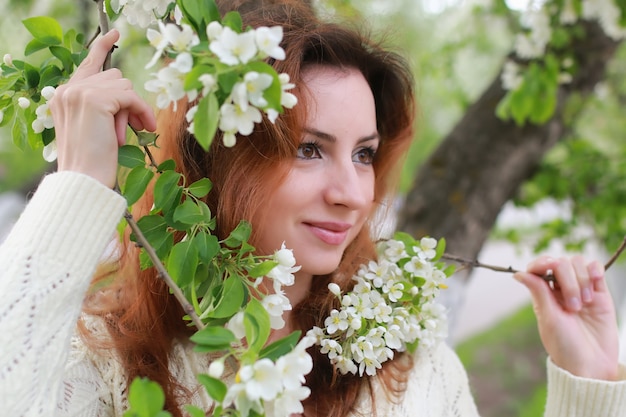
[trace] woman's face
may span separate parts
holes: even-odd
[[[293,249],[297,264],[302,266],[299,276],[327,274],[335,270],[339,264],[345,249],[361,229],[372,208],[374,197],[374,171],[372,162],[380,141],[377,130],[374,99],[368,84],[360,72],[353,69],[341,71],[335,68],[317,66],[305,71],[303,80],[309,92],[306,97],[308,112],[303,135],[295,160],[284,182],[269,196],[264,208],[266,212],[258,247],[268,254],[275,250],[284,242],[287,248]]]

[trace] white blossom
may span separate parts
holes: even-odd
[[[156,75],[156,79],[148,80],[144,86],[146,90],[157,94],[156,103],[157,107],[162,109],[166,108],[173,102],[176,109],[176,102],[186,96],[184,88],[184,81],[185,73],[179,70],[191,69],[188,65],[186,54],[181,54],[177,60],[168,66],[160,69]]]
[[[157,17],[163,16],[167,10],[167,8],[171,2],[171,0],[111,0],[111,6],[118,14],[121,8],[122,13],[126,18],[129,24],[133,26],[138,26],[145,28],[157,22]]]
[[[279,45],[283,37],[283,28],[280,26],[275,26],[273,27],[260,27],[255,30],[255,36],[256,44],[259,50],[261,58],[270,57],[279,60],[285,60],[285,51]]]
[[[582,18],[589,20],[597,20],[607,35],[616,40],[624,38],[626,31],[619,25],[618,21],[621,15],[619,8],[615,4],[613,0],[583,0],[582,5]]]
[[[353,278],[356,282],[352,291],[342,295],[338,286],[329,285],[329,290],[341,299],[341,309],[332,309],[324,323],[324,328],[313,328],[306,334],[315,338],[321,353],[327,355],[335,368],[342,373],[374,375],[384,362],[393,358],[395,353],[407,350],[408,346],[416,342],[418,346],[431,346],[443,340],[447,331],[445,323],[445,310],[434,300],[440,289],[445,287],[444,280],[447,275],[435,263],[437,240],[425,238],[412,244],[413,257],[408,255],[403,242],[394,240],[384,241],[377,245],[378,261],[371,261],[361,266]]]
[[[262,300],[262,304],[270,316],[270,324],[272,329],[282,329],[285,324],[283,317],[283,312],[292,309],[289,299],[283,293],[267,294]]]
[[[244,64],[250,61],[257,53],[257,47],[255,41],[255,32],[249,31],[239,34],[228,27],[224,27],[218,37],[211,42],[209,46],[210,50],[217,55],[221,62],[228,65],[236,65],[240,63]]]
[[[515,90],[521,85],[523,81],[523,77],[520,72],[520,66],[512,60],[508,60],[504,63],[503,70],[501,76],[501,80],[503,89],[508,90]]]
[[[43,148],[43,158],[48,162],[54,162],[57,158],[58,154],[57,153],[57,145],[56,140],[54,140],[51,142]]]
[[[197,114],[198,106],[196,105],[189,108],[189,109],[186,113],[185,117],[187,122],[188,122],[188,126],[187,130],[192,134],[194,134],[194,119],[196,112]]]
[[[225,327],[231,331],[232,331],[236,338],[241,339],[245,336],[244,313],[240,311],[233,316],[228,322]]]
[[[0,110],[0,123],[2,123],[4,116],[4,111],[2,110]]]
[[[239,371],[239,376],[242,382],[245,386],[246,394],[250,400],[254,401],[259,399],[268,400],[273,400],[282,389],[281,375],[277,367],[270,359],[264,358],[256,362],[252,365],[243,366]]]
[[[209,74],[203,74],[197,79],[200,81],[203,86],[202,95],[205,96],[217,90],[217,81],[215,77],[213,75]]]
[[[206,32],[209,41],[212,41],[218,39],[222,33],[223,29],[223,27],[220,23],[216,21],[212,21],[207,25]]]
[[[214,378],[219,379],[222,375],[224,371],[225,367],[224,364],[224,360],[220,359],[211,362],[208,369],[208,375]]]
[[[310,389],[304,386],[300,386],[294,389],[289,389],[284,391],[273,401],[269,401],[265,403],[265,413],[267,417],[285,417],[295,415],[300,415],[305,411],[301,402],[310,396]]]
[[[56,90],[55,91],[55,87],[51,86],[46,86],[41,90],[41,94],[43,98],[47,101],[48,101],[53,98],[54,95]]]
[[[517,55],[522,58],[529,59],[540,57],[544,54],[546,46],[550,40],[552,33],[550,23],[550,17],[545,8],[537,10],[530,9],[523,17],[522,23],[527,27],[529,32],[524,34],[520,34],[516,37],[515,44],[515,50]]]
[[[13,66],[13,62],[11,54],[8,54],[8,53],[3,56],[3,60],[4,64],[10,67],[12,67]]]
[[[335,283],[330,283],[329,282],[328,287],[332,294],[339,296],[341,295],[341,290],[339,286]]]
[[[31,102],[28,98],[24,97],[19,97],[18,100],[18,106],[23,109],[27,109],[31,104]]]
[[[226,133],[232,133],[234,138],[234,133],[237,132],[242,135],[246,136],[252,133],[255,123],[259,123],[262,119],[261,112],[255,107],[249,106],[244,111],[241,107],[231,103],[224,103],[220,109],[220,116],[219,129]]]
[[[44,129],[50,129],[54,127],[54,121],[51,112],[47,103],[39,105],[35,111],[37,117],[32,123],[32,127],[33,131],[37,134],[42,133]]]

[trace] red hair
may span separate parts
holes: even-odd
[[[307,68],[318,65],[333,67],[342,70],[355,69],[361,72],[371,88],[375,100],[378,132],[381,140],[374,162],[376,201],[380,204],[395,191],[400,166],[412,139],[415,110],[412,75],[406,63],[400,56],[381,47],[356,31],[334,24],[319,22],[310,9],[295,2],[279,2],[259,8],[247,8],[245,3],[239,10],[245,24],[253,27],[280,25],[284,30],[283,45],[287,58],[283,61],[269,61],[277,71],[289,74],[296,87],[292,92],[301,98],[305,92],[302,77]],[[218,136],[206,153],[186,129],[185,114],[187,105],[179,103],[178,110],[166,109],[159,114],[159,159],[173,158],[188,183],[207,177],[214,183],[206,202],[216,217],[216,233],[221,240],[244,218],[253,225],[252,245],[263,218],[263,198],[282,182],[296,153],[306,112],[306,101],[301,99],[299,104],[279,117],[274,125],[265,118],[250,136],[239,137],[234,148],[225,148]],[[108,302],[97,307],[100,312],[106,311],[112,342],[126,370],[129,382],[136,376],[146,376],[160,383],[165,390],[168,410],[175,416],[181,416],[178,406],[186,391],[172,379],[168,367],[172,343],[178,338],[188,337],[190,330],[182,320],[183,311],[152,268],[141,272],[138,266],[138,249],[126,244],[117,284],[113,309]],[[332,280],[348,291],[352,285],[351,277],[364,261],[375,258],[374,244],[369,232],[371,225],[369,221],[346,250],[338,269],[332,274],[314,279],[310,293],[293,311],[294,328],[306,331],[315,325],[320,327],[332,308],[336,308],[336,299],[325,287]],[[370,378],[338,374],[316,346],[309,350],[314,360],[313,371],[306,378],[312,393],[305,403],[305,415],[342,417],[354,410],[362,387],[371,388]],[[394,360],[387,362],[377,374],[391,399],[398,399],[406,382],[406,372],[411,366],[410,356],[396,355]],[[149,192],[136,206],[138,213],[146,213],[153,203]]]

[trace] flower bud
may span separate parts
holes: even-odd
[[[339,286],[335,283],[330,283],[328,284],[328,288],[335,296],[339,296],[341,294],[341,290]]]
[[[208,375],[214,378],[219,379],[222,375],[224,371],[224,364],[223,360],[216,360],[210,363],[208,370]]]
[[[285,267],[290,268],[294,266],[296,262],[295,258],[291,249],[286,249],[284,242],[283,242],[280,250],[276,251],[274,255],[274,260],[280,264],[278,265]]]
[[[47,102],[48,101],[53,97],[55,92],[55,88],[52,86],[47,86],[42,89],[41,94]]]
[[[213,21],[207,26],[206,31],[209,41],[214,40],[218,38],[221,34],[223,29],[222,25],[218,22],[217,21]]]
[[[31,106],[29,105],[31,104],[29,99],[25,97],[21,97],[19,98],[18,99],[18,104],[22,109],[26,109]]]
[[[2,110],[0,110],[0,122],[1,124],[4,117],[4,111]]]
[[[12,67],[13,65],[12,56],[9,54],[5,54],[3,57],[3,61],[7,66]]]

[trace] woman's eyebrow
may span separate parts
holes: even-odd
[[[304,128],[303,131],[308,134],[310,134],[320,139],[333,143],[337,141],[337,139],[334,135],[311,128]],[[363,137],[358,140],[357,143],[367,142],[373,140],[380,140],[380,135],[376,132],[369,135]]]

